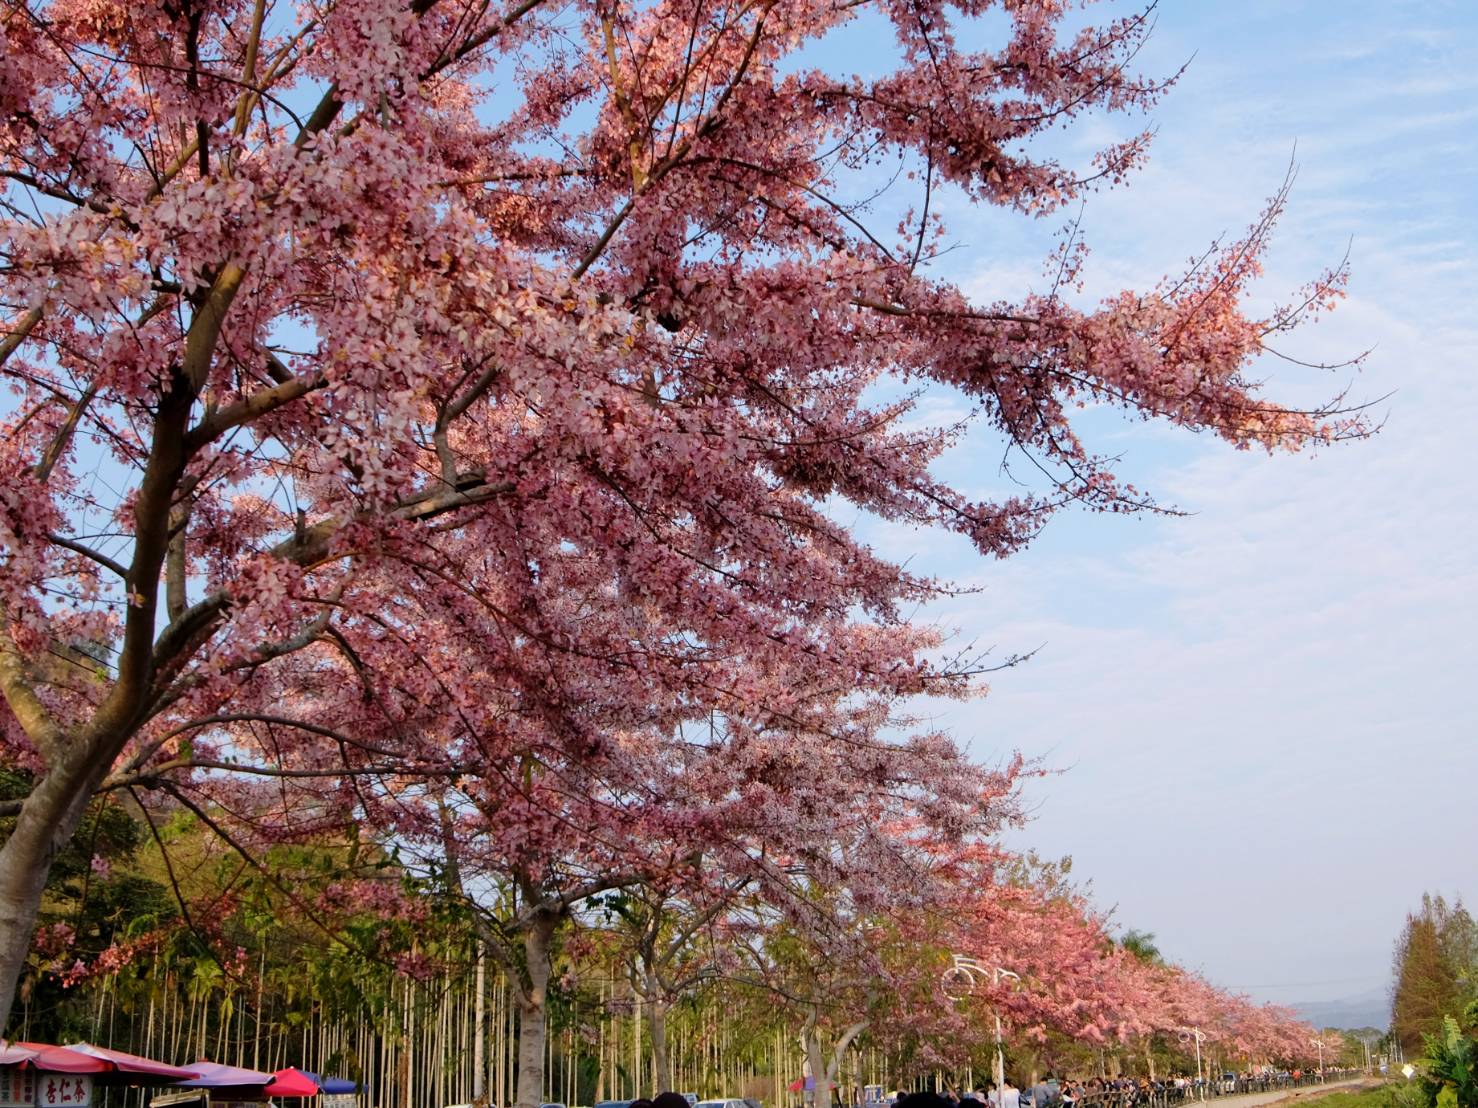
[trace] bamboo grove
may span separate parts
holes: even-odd
[[[205,1058],[262,1070],[293,1066],[359,1079],[375,1108],[430,1108],[481,1101],[509,1105],[517,1098],[518,1005],[504,971],[483,950],[461,904],[432,882],[411,878],[389,851],[355,858],[340,842],[278,847],[266,865],[251,865],[186,812],[163,812],[98,801],[89,812],[74,843],[58,858],[9,1037],[29,1040],[102,1042],[133,1052],[181,1061]],[[652,1010],[639,989],[619,934],[620,902],[596,898],[559,935],[544,1065],[546,1100],[578,1105],[650,1094],[658,1085]],[[804,1072],[801,1013],[788,989],[730,962],[698,976],[663,1016],[670,1084],[703,1095],[747,1095],[779,1106]],[[966,1013],[978,1032],[963,1050],[943,1060],[919,1029],[918,1010],[950,1007],[925,980],[917,992],[882,997],[880,1015],[839,1059],[831,1081],[840,1088],[934,1080],[972,1081],[990,1071],[987,1009],[969,1006]],[[1009,1067],[1024,1078],[1047,1069],[1109,1074],[1186,1068],[1173,1035],[1094,1044],[1055,1032],[1008,1040]],[[424,910],[407,916],[347,904],[342,913],[325,912],[336,883],[374,872]],[[778,959],[816,957],[777,930],[766,938]],[[330,890],[311,904],[293,889]],[[1215,1058],[1235,1058],[1233,1047],[1212,1043]]]

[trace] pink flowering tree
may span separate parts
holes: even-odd
[[[1158,1034],[1161,1041],[1176,1048],[1186,1069],[1194,1068],[1195,1045],[1190,1036],[1201,1032],[1203,1057],[1218,1056],[1254,1063],[1295,1063],[1315,1055],[1317,1033],[1290,1010],[1271,1004],[1255,1004],[1249,998],[1217,987],[1199,975],[1174,965],[1141,963],[1134,971],[1142,999],[1135,1008],[1140,1035]]]
[[[940,975],[950,967],[949,941],[956,934],[954,910],[963,903],[995,905],[1008,891],[1001,878],[1014,861],[996,842],[1004,823],[1019,818],[1014,786],[1023,767],[1016,762],[995,773],[941,756],[948,748],[938,741],[897,759],[897,766],[929,766],[933,775],[923,780],[898,777],[888,784],[876,768],[857,781],[850,802],[832,804],[828,821],[754,871],[753,884],[764,900],[750,930],[735,936],[745,959],[735,970],[736,979],[773,993],[776,1003],[790,1012],[812,1081],[815,1104],[828,1104],[851,1051],[863,1041],[907,1046],[917,1065],[954,1061],[980,1041],[980,1025],[939,996]]]
[[[621,0],[343,0],[330,6],[287,0],[19,0],[0,21],[0,175],[4,184],[1,371],[7,391],[0,462],[0,744],[31,784],[0,853],[0,1012],[8,1011],[51,861],[100,791],[158,788],[227,800],[271,782],[292,804],[280,833],[385,815],[406,780],[423,786],[508,759],[485,751],[540,716],[573,748],[607,741],[570,704],[615,704],[620,727],[649,713],[668,720],[696,687],[751,712],[776,690],[725,676],[787,666],[828,670],[831,687],[924,691],[937,676],[899,615],[935,587],[872,554],[826,505],[837,502],[898,522],[952,528],[995,557],[1019,548],[1060,504],[1129,511],[1147,506],[1075,432],[1069,416],[1082,403],[1108,403],[1250,446],[1291,447],[1359,431],[1330,410],[1292,411],[1258,395],[1247,372],[1256,356],[1338,293],[1336,272],[1259,318],[1241,309],[1282,196],[1246,236],[1153,287],[1082,306],[1070,300],[1079,252],[1064,251],[1057,283],[1009,302],[975,303],[934,268],[940,190],[1035,216],[1126,176],[1146,154],[1143,135],[1070,167],[1034,152],[1033,138],[1085,114],[1142,110],[1164,87],[1128,68],[1149,24],[1143,15],[1066,30],[1066,4],[1037,0],[1006,5],[1000,41],[975,51],[966,26],[989,2]],[[1049,474],[1040,493],[976,501],[930,473],[955,431],[909,424],[910,387],[957,389],[988,429]],[[871,78],[808,66],[806,48],[862,17],[888,28],[897,65]],[[915,173],[915,208],[890,232],[857,200],[878,157]]]
[[[699,932],[718,926],[730,940],[748,933],[767,945],[772,932],[787,928],[813,937],[852,935],[864,914],[876,914],[902,884],[911,903],[922,905],[948,874],[932,865],[927,843],[964,841],[994,832],[1013,811],[1017,765],[995,771],[972,765],[940,735],[889,740],[884,729],[908,722],[889,713],[886,691],[867,695],[864,681],[844,691],[816,685],[834,666],[779,668],[769,656],[755,673],[729,659],[727,678],[751,689],[748,712],[707,706],[699,727],[681,717],[705,703],[700,689],[664,719],[649,700],[645,719],[617,720],[618,703],[550,701],[532,720],[522,718],[530,705],[541,703],[533,688],[508,707],[501,731],[487,701],[458,713],[459,724],[481,721],[475,732],[443,732],[448,748],[468,750],[458,774],[411,783],[407,774],[378,811],[402,861],[442,876],[467,906],[486,948],[502,963],[520,1009],[518,1104],[538,1104],[544,1087],[545,1029],[557,936],[571,921],[590,916],[614,896],[639,905],[631,950],[634,987],[649,1001],[660,1072],[662,1015],[695,977],[746,972],[731,959],[693,959],[688,946]],[[826,981],[840,968],[855,976],[864,964],[827,946],[810,972]],[[813,1004],[830,1006],[841,987],[817,985]],[[870,640],[875,630],[860,625],[853,630]]]

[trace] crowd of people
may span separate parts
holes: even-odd
[[[1121,1108],[1150,1102],[1154,1097],[1177,1089],[1183,1096],[1193,1088],[1194,1082],[1178,1076],[1164,1081],[1126,1078],[1103,1079],[1095,1077],[1087,1081],[1059,1080],[1049,1075],[1029,1087],[1019,1089],[1008,1080],[999,1091],[993,1084],[959,1096],[929,1091],[902,1094],[893,1103],[893,1108],[1068,1108],[1080,1101],[1112,1099]]]
[[[1082,1102],[1085,1108],[1095,1105],[1109,1105],[1120,1108],[1171,1102],[1198,1095],[1203,1079],[1182,1074],[1154,1078],[1125,1076],[1059,1080],[1049,1073],[1029,1087],[1017,1088],[1008,1078],[999,1091],[993,1083],[965,1093],[924,1091],[898,1094],[886,1102],[893,1108],[1068,1108]],[[1260,1073],[1224,1074],[1220,1082],[1206,1081],[1207,1090],[1213,1092],[1248,1092],[1296,1082],[1304,1076],[1300,1070]]]
[[[1000,1090],[992,1083],[965,1094],[925,1092],[901,1094],[894,1101],[894,1108],[1065,1108],[1088,1098],[1102,1099],[1108,1093],[1118,1104],[1131,1105],[1150,1100],[1154,1095],[1177,1091],[1183,1094],[1194,1088],[1195,1080],[1178,1074],[1163,1080],[1130,1077],[1108,1078],[1093,1077],[1087,1080],[1059,1079],[1048,1073],[1033,1085],[1019,1089],[1007,1079]]]

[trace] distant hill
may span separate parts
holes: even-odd
[[[1390,1021],[1390,999],[1386,989],[1375,989],[1358,995],[1329,1001],[1296,1002],[1290,1005],[1303,1019],[1317,1027],[1329,1027],[1350,1029],[1367,1027],[1386,1028]]]

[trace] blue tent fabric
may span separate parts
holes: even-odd
[[[306,1071],[301,1071],[308,1077],[317,1084],[322,1092],[326,1094],[339,1094],[358,1093],[363,1091],[362,1086],[351,1080],[334,1077],[321,1077],[317,1074]]]

